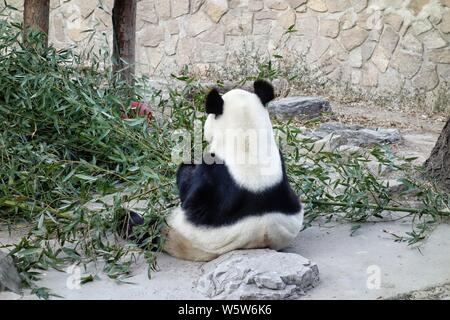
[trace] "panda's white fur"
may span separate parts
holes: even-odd
[[[224,113],[218,118],[213,114],[209,114],[204,126],[204,135],[209,144],[209,151],[216,154],[219,158],[224,160],[231,175],[237,184],[244,188],[256,192],[263,190],[281,181],[282,177],[282,169],[280,155],[276,145],[272,127],[268,112],[264,107],[257,95],[240,89],[234,89],[223,95],[224,105]]]
[[[167,221],[169,228],[167,235],[166,244],[164,250],[170,254],[179,258],[196,261],[207,261],[215,258],[227,252],[237,249],[264,248],[269,248],[277,250],[287,247],[296,237],[302,228],[304,211],[303,207],[298,214],[289,216],[281,213],[268,213],[262,216],[252,217],[248,217],[231,226],[213,227],[207,227],[197,226],[188,221],[182,207],[177,207],[170,215]]]
[[[209,151],[224,161],[229,172],[236,184],[245,189],[257,193],[261,192],[280,182],[283,178],[282,162],[276,145],[269,115],[257,95],[243,90],[236,89],[228,92],[222,96],[223,102],[223,113],[219,116],[209,114],[204,126],[205,139],[209,142]],[[303,204],[297,214],[286,214],[278,212],[266,212],[260,215],[246,217],[230,225],[216,226],[209,226],[197,225],[188,220],[185,210],[181,207],[176,208],[169,216],[167,220],[168,228],[166,234],[167,238],[164,250],[170,254],[177,257],[190,260],[205,261],[210,260],[226,252],[237,249],[269,247],[277,250],[287,246],[298,234],[301,229],[303,221]],[[231,148],[227,147],[230,137],[228,130],[241,130],[241,135],[231,137],[237,140],[237,148]],[[256,140],[257,152],[248,144],[255,143],[254,130],[260,134]],[[245,154],[247,161],[243,163],[235,161]]]

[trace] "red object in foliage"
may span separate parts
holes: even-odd
[[[128,116],[127,118],[130,118],[138,116],[146,116],[147,118],[147,123],[149,123],[151,118],[151,111],[150,107],[147,103],[143,102],[135,101],[131,101],[130,105],[131,109],[131,111]]]
[[[148,116],[152,113],[151,112],[150,108],[147,103],[135,101],[131,101],[130,106],[131,104],[131,110],[137,110],[139,115],[144,115]]]

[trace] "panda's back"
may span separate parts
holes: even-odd
[[[179,185],[184,182],[177,181],[180,192],[181,206],[186,213],[187,219],[192,223],[199,226],[212,227],[220,227],[234,224],[244,219],[251,217],[260,217],[272,213],[278,213],[286,215],[295,215],[300,211],[301,207],[300,201],[289,185],[283,165],[283,176],[282,180],[269,187],[257,192],[251,191],[238,185],[232,177],[227,167],[226,163],[220,164],[209,164],[203,163],[194,167],[190,167],[191,172],[183,179],[190,179],[185,183],[189,186],[184,188]],[[181,166],[179,170],[184,170]]]
[[[247,190],[236,183],[229,172],[226,164],[209,164],[204,163],[199,165],[182,165],[177,174],[177,184],[180,192],[181,206],[170,215],[168,223],[171,229],[169,236],[169,250],[171,254],[182,258],[198,260],[206,260],[231,250],[242,248],[258,248],[267,247],[275,249],[280,249],[284,247],[297,236],[302,226],[303,218],[303,208],[298,198],[289,185],[283,165],[283,179],[272,186],[257,192]]]

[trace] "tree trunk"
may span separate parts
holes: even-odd
[[[114,3],[112,19],[113,27],[113,70],[116,72],[120,72],[122,78],[131,85],[133,84],[135,68],[135,40],[136,18],[136,0],[115,0]]]
[[[450,190],[450,118],[449,118],[440,135],[432,151],[430,157],[426,161],[424,165],[428,173],[439,182],[442,186],[448,190]]]
[[[24,5],[23,24],[24,36],[24,40],[26,43],[26,38],[27,32],[30,27],[39,29],[45,34],[44,45],[47,46],[48,44],[49,18],[49,0],[25,0]]]

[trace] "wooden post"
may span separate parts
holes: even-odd
[[[113,70],[116,72],[120,72],[122,78],[131,85],[133,84],[135,68],[135,42],[136,20],[136,0],[115,0],[114,3],[112,18],[113,30]]]
[[[30,27],[35,28],[39,28],[45,35],[44,45],[47,46],[48,44],[49,20],[49,4],[50,0],[25,0],[24,5],[23,23],[24,39],[26,43],[26,36],[27,32]]]

